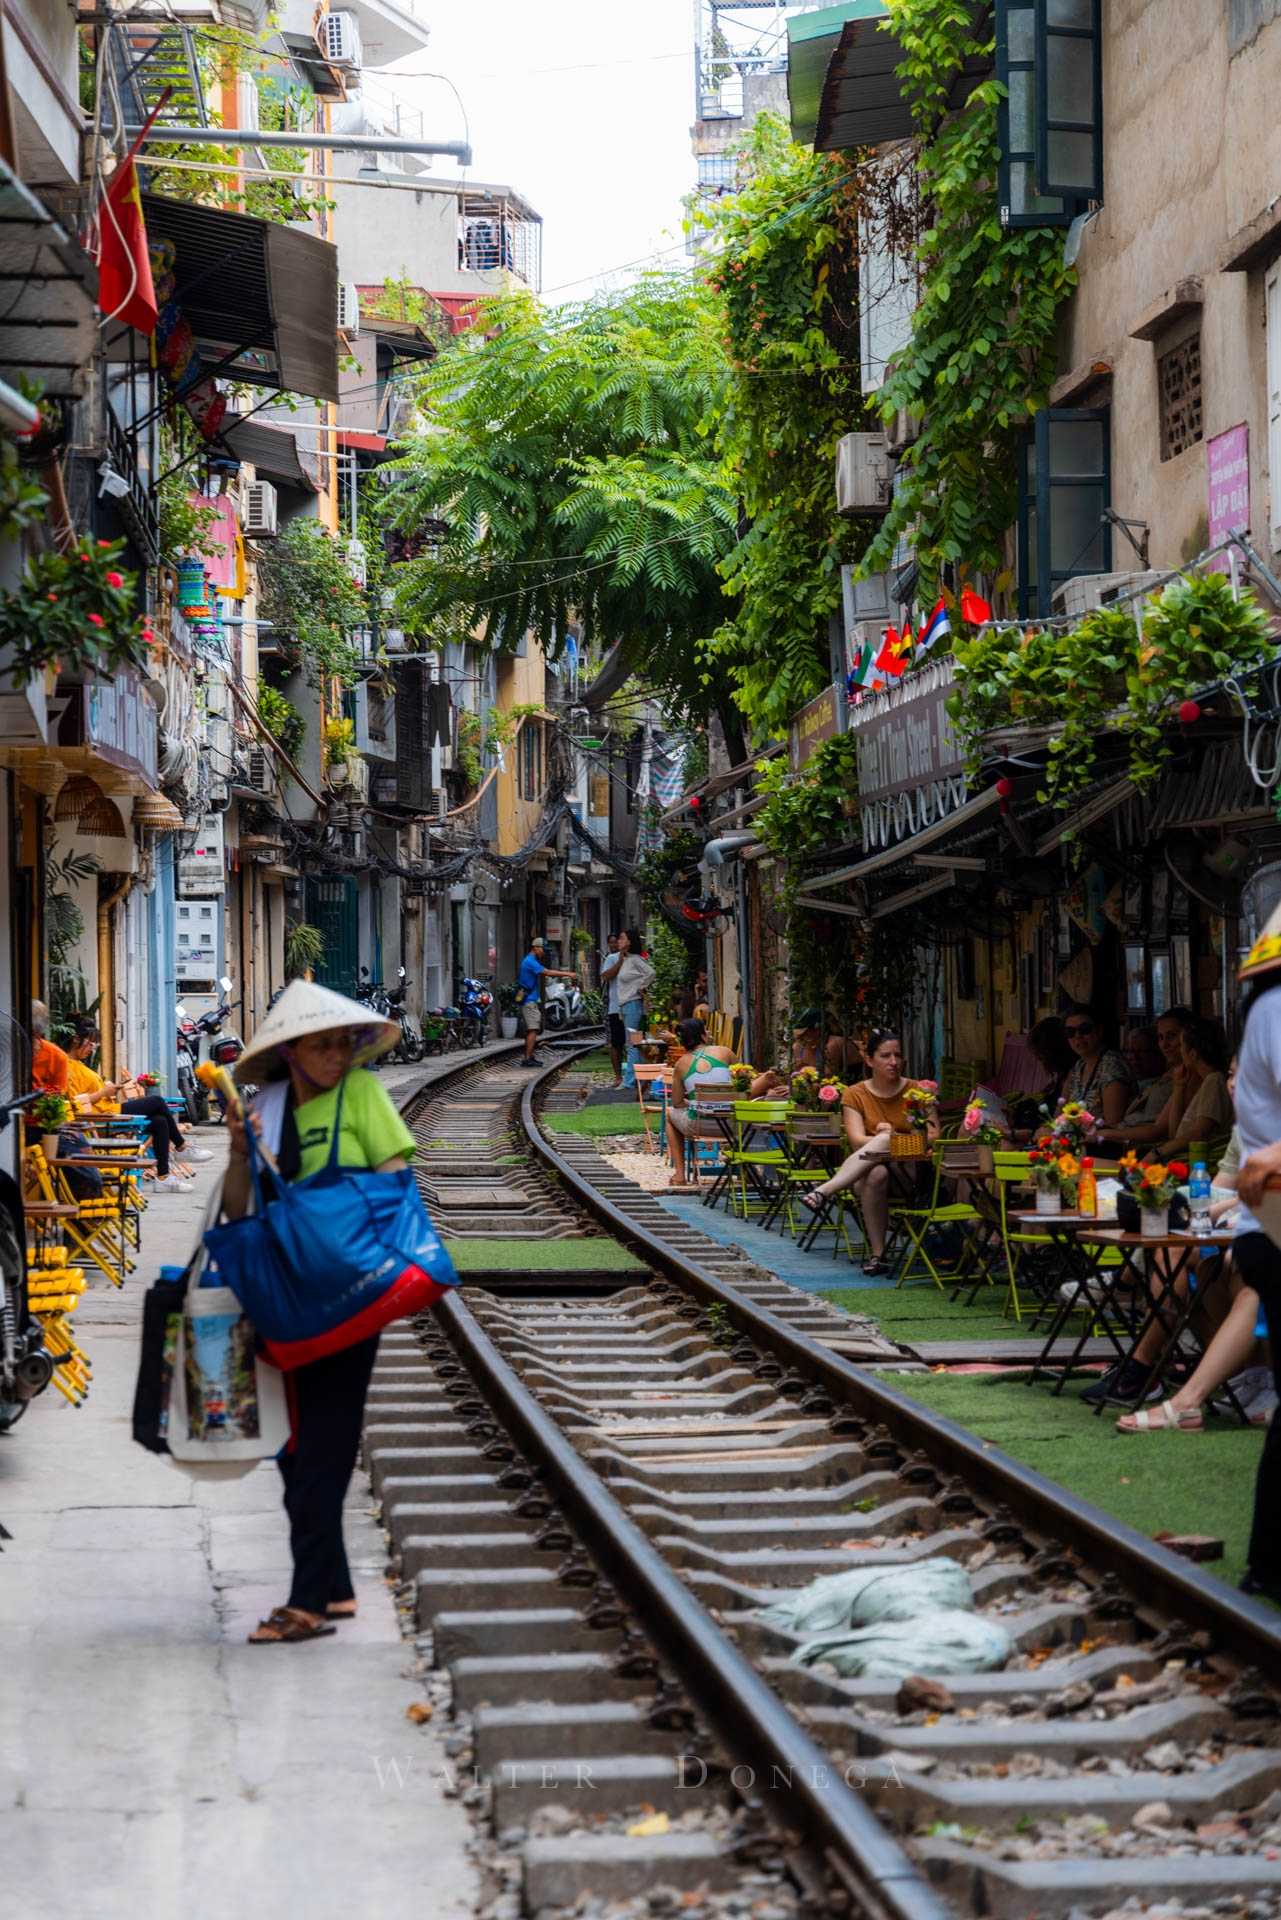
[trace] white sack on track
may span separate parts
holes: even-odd
[[[819,1578],[761,1612],[762,1621],[806,1637],[792,1657],[793,1664],[812,1666],[825,1662],[845,1677],[903,1678],[913,1674],[950,1674],[990,1671],[1006,1665],[1014,1646],[1002,1626],[976,1614],[969,1575],[961,1564],[943,1556],[905,1564],[859,1568]]]
[[[884,1620],[875,1625],[809,1639],[793,1654],[791,1663],[811,1667],[825,1662],[843,1677],[902,1679],[915,1675],[979,1673],[1003,1668],[1013,1651],[1012,1639],[1000,1625],[975,1613],[937,1608],[914,1619]]]

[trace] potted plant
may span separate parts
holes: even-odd
[[[991,1122],[983,1105],[979,1102],[972,1102],[966,1109],[961,1124],[961,1133],[964,1139],[976,1148],[979,1172],[990,1176],[994,1170],[994,1149],[1002,1140],[1001,1129]]]
[[[1100,1123],[1081,1102],[1069,1102],[1062,1107],[1053,1122],[1053,1132],[1071,1153],[1079,1158],[1089,1135]]]
[[[1056,1215],[1062,1212],[1065,1203],[1070,1210],[1076,1203],[1080,1173],[1080,1162],[1061,1139],[1051,1139],[1033,1149],[1029,1155],[1031,1166],[1030,1178],[1036,1194],[1036,1212],[1043,1215]]]
[[[46,1159],[52,1161],[58,1157],[60,1134],[60,1129],[71,1120],[73,1109],[69,1097],[44,1091],[34,1102],[30,1110],[34,1126],[39,1130]]]
[[[306,922],[294,922],[287,926],[284,945],[284,960],[287,979],[312,979],[315,970],[323,964],[325,953],[324,937],[318,928]]]
[[[734,1094],[741,1099],[749,1098],[752,1085],[757,1076],[757,1070],[749,1063],[734,1062],[729,1065],[729,1072]]]
[[[516,1037],[519,1023],[517,1009],[517,986],[509,982],[498,985],[497,995],[500,1011],[500,1030],[503,1039],[510,1040]]]
[[[790,1098],[796,1109],[802,1112],[818,1112],[820,1077],[815,1067],[807,1066],[794,1072],[790,1079]]]
[[[891,1154],[897,1158],[922,1158],[928,1150],[928,1130],[936,1115],[938,1087],[936,1082],[923,1080],[905,1090],[904,1098],[908,1119],[908,1130],[891,1132]]]
[[[323,732],[326,773],[331,784],[337,786],[345,785],[347,778],[347,763],[356,754],[354,723],[347,717],[336,717],[326,721]]]
[[[1139,1233],[1144,1237],[1164,1237],[1169,1231],[1171,1205],[1178,1195],[1181,1182],[1188,1177],[1187,1163],[1172,1161],[1164,1164],[1154,1160],[1142,1166],[1132,1153],[1123,1157],[1121,1164],[1126,1185],[1139,1207]]]

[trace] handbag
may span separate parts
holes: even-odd
[[[238,1477],[279,1452],[289,1439],[290,1421],[283,1376],[259,1351],[255,1330],[233,1292],[207,1282],[208,1255],[202,1241],[186,1269],[168,1268],[144,1296],[142,1340],[133,1411],[133,1438],[151,1452],[168,1455],[181,1469],[207,1477]]]
[[[245,1131],[256,1212],[208,1229],[204,1240],[221,1280],[236,1294],[256,1328],[273,1363],[288,1371],[371,1337],[393,1321],[427,1311],[459,1277],[426,1212],[411,1169],[384,1174],[338,1165],[343,1089],[339,1087],[329,1159],[319,1172],[295,1182],[277,1182],[276,1197],[268,1200],[263,1191],[261,1151],[251,1125]]]

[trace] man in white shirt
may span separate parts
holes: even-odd
[[[620,1008],[617,980],[618,972],[624,956],[619,949],[619,935],[612,932],[607,937],[607,945],[601,957],[600,976],[601,984],[606,993],[606,1015],[607,1039],[614,1075],[614,1087],[623,1086],[622,1065],[627,1042]]]
[[[1244,1159],[1236,1185],[1242,1203],[1234,1225],[1233,1258],[1247,1284],[1258,1293],[1269,1325],[1274,1381],[1281,1383],[1281,1195],[1266,1191],[1268,1179],[1281,1176],[1281,908],[1277,909],[1241,969],[1242,981],[1259,981],[1264,992],[1251,1006],[1240,1048],[1235,1088],[1236,1118]],[[1281,1420],[1274,1418],[1269,1426],[1257,1475],[1253,1524],[1241,1589],[1281,1604]]]

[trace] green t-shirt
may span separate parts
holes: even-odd
[[[371,1073],[360,1068],[349,1070],[342,1085],[343,1098],[338,1163],[350,1168],[375,1168],[399,1153],[412,1159],[417,1144],[380,1081]],[[295,1113],[301,1149],[301,1178],[317,1173],[328,1163],[339,1089],[335,1088],[297,1107]]]

